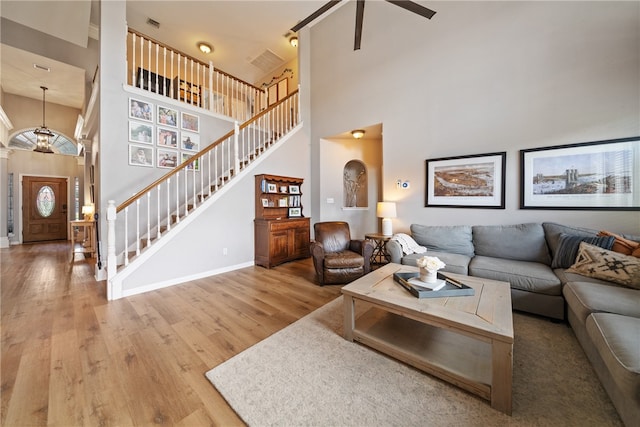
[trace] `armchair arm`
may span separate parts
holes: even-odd
[[[322,284],[324,279],[323,272],[323,262],[325,255],[324,247],[323,247],[322,243],[315,241],[310,244],[310,249],[311,255],[313,259],[314,267],[320,281]]]
[[[351,250],[362,255],[364,259],[364,270],[365,274],[370,272],[370,260],[373,253],[375,246],[371,240],[365,239],[363,240],[350,240],[350,250]]]

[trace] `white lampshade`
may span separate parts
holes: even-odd
[[[396,218],[396,206],[395,202],[377,202],[377,217],[382,218],[382,235],[392,235],[392,223],[391,218]]]
[[[91,221],[94,213],[94,206],[92,205],[85,205],[83,206],[82,207],[82,214],[83,214],[86,221]]]

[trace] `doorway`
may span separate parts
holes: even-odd
[[[67,206],[68,202],[67,193],[68,184],[66,178],[59,178],[28,176],[23,176],[22,188],[23,192],[22,207],[23,241],[24,243],[67,239]]]

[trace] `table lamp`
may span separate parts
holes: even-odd
[[[82,212],[85,221],[89,221],[93,220],[94,209],[94,205],[86,205],[82,206]]]
[[[382,234],[386,236],[390,236],[393,234],[392,229],[392,223],[391,218],[396,218],[396,206],[395,202],[377,202],[377,217],[382,219]]]

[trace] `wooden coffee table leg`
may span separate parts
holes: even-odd
[[[505,413],[511,416],[512,410],[512,381],[513,359],[513,344],[501,342],[494,340],[492,346],[492,373],[491,396],[491,406],[495,409]]]
[[[344,338],[349,341],[353,341],[353,331],[355,327],[355,303],[352,297],[348,295],[343,295],[344,301]]]

